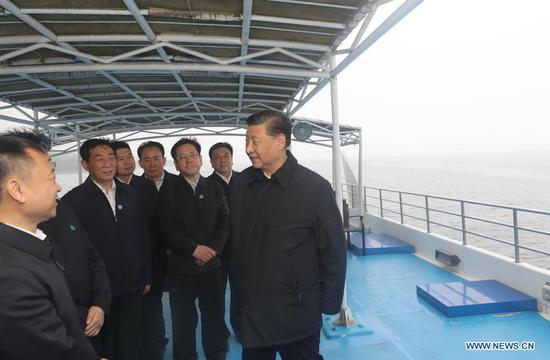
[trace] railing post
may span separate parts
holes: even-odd
[[[514,238],[515,258],[515,262],[518,263],[520,262],[520,255],[519,240],[518,223],[517,214],[517,210],[515,207],[513,210],[513,220]]]
[[[404,224],[403,206],[402,199],[402,194],[403,193],[399,192],[399,198],[400,214],[400,218],[401,224]]]
[[[383,204],[382,193],[382,189],[379,189],[379,195],[380,211],[380,215],[383,219]]]
[[[367,214],[368,213],[367,202],[367,192],[366,194],[367,189],[365,186],[363,189],[363,198],[364,210]]]
[[[429,203],[428,196],[425,196],[425,200],[426,216],[426,229],[427,233],[429,233],[431,232],[430,225],[429,206]]]
[[[461,213],[462,231],[462,235],[463,245],[467,245],[467,240],[466,225],[465,210],[464,201],[460,201],[461,209]]]

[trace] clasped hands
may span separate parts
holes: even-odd
[[[209,247],[204,245],[198,245],[195,249],[192,255],[196,258],[196,264],[200,266],[202,266],[209,261],[216,257],[216,251]]]

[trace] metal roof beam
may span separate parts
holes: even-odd
[[[38,32],[49,39],[51,41],[57,43],[63,47],[73,51],[78,51],[70,45],[59,40],[57,36],[52,31],[48,29],[39,22],[29,15],[22,13],[20,9],[8,0],[0,0],[0,5],[13,14],[26,24],[30,26]],[[105,77],[127,91],[135,97],[140,98],[132,93],[130,89],[122,84],[112,76],[100,70],[100,73]],[[33,78],[23,73],[17,73],[21,76],[27,76],[29,80]],[[80,59],[86,63],[91,61],[85,58],[84,59]],[[80,101],[88,101],[79,97]],[[151,111],[155,112],[155,109],[151,107]],[[76,98],[73,93],[71,97]],[[104,109],[104,111],[109,112]]]
[[[424,0],[407,0],[400,6],[385,20],[342,61],[331,71],[331,76],[336,76],[354,61],[359,56],[369,48],[389,30],[408,14],[416,8]]]
[[[158,44],[158,40],[156,39],[156,35],[144,17],[140,12],[139,8],[133,0],[123,0],[125,5],[131,13],[134,18],[142,30],[146,35],[150,42],[156,45]],[[174,69],[171,73],[174,78],[180,87],[184,92],[189,100],[193,101],[193,97],[191,93],[185,84],[180,76]],[[171,62],[163,48],[159,48],[157,51],[165,63],[170,64]],[[200,115],[200,111],[197,105],[194,104],[195,109],[199,112],[199,116],[202,118]]]
[[[182,34],[163,34],[157,36],[157,40],[161,42],[207,44],[241,46],[241,38],[236,37],[210,36]],[[108,42],[120,43],[124,42],[139,43],[148,43],[148,38],[144,35],[127,34],[109,35],[63,35],[57,36],[58,42],[63,42],[67,43],[80,42],[84,43],[97,42],[103,43]],[[324,52],[329,51],[331,47],[323,45],[279,40],[249,39],[249,46],[260,47],[279,47],[289,49],[307,50],[311,51]],[[25,44],[46,43],[51,41],[46,36],[32,35],[24,35],[20,36],[6,36],[0,37],[0,45],[13,44]]]
[[[384,21],[364,40],[355,49],[351,51],[347,57],[334,68],[331,72],[332,77],[336,76],[372,45],[403,18],[420,4],[424,0],[407,0]],[[316,87],[301,101],[289,112],[290,117],[294,114],[330,82],[326,79],[321,79]]]
[[[321,7],[336,8],[350,10],[358,10],[358,7],[337,4],[331,3],[324,3],[308,1],[296,0],[267,0],[271,2],[285,3],[302,5],[307,6],[314,6]]]
[[[25,13],[9,0],[0,0],[0,6],[1,6],[29,26],[44,36],[49,40],[53,42],[58,42],[57,37],[54,33],[32,17]]]
[[[241,48],[240,57],[246,57],[248,50],[248,45],[250,37],[250,28],[252,13],[253,0],[243,0],[243,15],[241,35]],[[241,110],[243,97],[244,95],[244,90],[245,74],[240,74],[239,79],[239,86],[238,93],[239,91],[238,112],[242,111]],[[239,62],[241,66],[246,66],[246,59],[244,59]]]
[[[96,64],[71,64],[51,65],[29,66],[8,66],[0,68],[0,75],[23,74],[48,73],[73,72],[82,72],[115,71],[119,70],[140,72],[147,71],[158,71],[162,72],[171,71],[202,71],[225,72],[240,74],[242,73],[247,74],[274,76],[280,76],[286,78],[330,78],[330,73],[326,71],[319,71],[305,70],[293,68],[244,66],[236,65],[200,64],[168,64],[146,63],[134,64],[136,63]]]
[[[78,124],[89,123],[99,121],[108,121],[126,119],[141,118],[148,117],[173,116],[177,116],[181,117],[198,115],[195,110],[191,112],[161,113],[149,113],[131,114],[108,116],[89,117],[80,119],[71,119],[70,122],[73,123],[80,123]],[[239,113],[235,112],[202,112],[206,116],[239,116]],[[66,124],[68,121],[60,120],[49,120],[46,124]]]
[[[138,16],[142,17],[147,16],[165,16],[168,14],[172,17],[194,20],[220,22],[238,22],[243,20],[244,16],[240,14],[235,14],[193,11],[188,12],[160,9],[152,12],[148,9],[139,9],[136,4],[129,4],[124,0],[124,2],[128,10],[88,9],[42,9],[36,8],[18,9],[19,13],[25,16],[32,15],[81,15],[122,16]],[[250,20],[254,21],[298,25],[303,26],[327,28],[337,29],[342,30],[347,28],[345,24],[326,21],[319,21],[271,16],[254,15]]]

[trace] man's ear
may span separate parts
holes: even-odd
[[[286,149],[286,138],[284,134],[280,134],[278,135],[277,136],[276,141],[278,149],[283,150],[281,149]]]
[[[89,172],[89,163],[85,160],[81,160],[81,164],[84,169],[88,172]]]
[[[20,180],[19,180],[15,178],[9,178],[5,185],[5,191],[7,194],[9,196],[17,202],[21,204],[24,204],[27,200],[22,188]]]
[[[142,159],[138,160],[138,164],[141,166],[139,167],[143,169],[142,160],[140,160]]]

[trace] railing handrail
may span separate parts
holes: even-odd
[[[485,203],[485,202],[447,197],[432,195],[401,191],[384,188],[378,188],[369,186],[365,186],[364,188],[374,190],[380,190],[388,192],[396,193],[400,193],[408,195],[418,196],[423,197],[427,197],[435,199],[445,200],[458,202],[462,202],[474,205],[478,205],[497,208],[501,208],[505,209],[512,210],[516,209],[517,211],[528,212],[537,214],[546,215],[550,216],[550,211],[546,211],[542,210],[527,208],[508,205],[502,205],[491,203]],[[346,183],[347,186],[352,185]]]
[[[518,213],[527,213],[550,216],[550,211],[490,203],[442,196],[438,196],[369,186],[363,186],[363,197],[358,204],[362,211],[368,212],[368,208],[373,208],[379,210],[379,216],[383,218],[385,213],[395,214],[400,217],[401,224],[405,224],[405,219],[415,219],[426,223],[426,232],[431,233],[431,225],[436,225],[462,233],[462,244],[467,246],[467,235],[472,235],[514,247],[515,252],[514,257],[516,262],[520,262],[520,250],[523,249],[550,256],[549,252],[537,249],[520,244],[520,231],[541,235],[550,236],[550,232],[544,231],[519,224]],[[508,241],[474,231],[466,227],[466,219],[506,228],[513,229],[513,242]],[[466,213],[465,203],[492,209],[501,209],[511,211],[512,220],[511,224],[496,220],[492,220],[490,216],[474,216]],[[444,224],[436,219],[430,219],[431,212],[455,216],[461,219],[460,228],[448,224]],[[447,201],[460,205],[460,213],[456,213],[452,210],[431,206],[431,199]],[[355,204],[358,193],[358,184],[343,183],[344,192],[351,195],[349,199]],[[403,200],[403,195],[421,197],[421,202],[414,204]],[[411,208],[425,210],[424,218],[415,216],[410,213]],[[399,195],[397,201],[392,198],[384,197],[384,193],[391,193]],[[397,204],[399,207],[398,211],[383,205],[388,203]],[[376,194],[367,192],[367,190],[375,190]],[[367,199],[376,200],[371,203]],[[405,211],[409,210],[408,215]],[[405,206],[409,207],[404,210]]]

